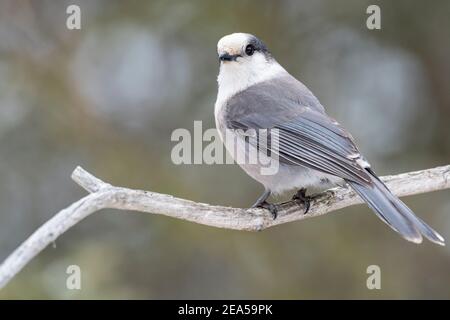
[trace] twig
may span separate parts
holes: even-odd
[[[0,266],[0,288],[4,287],[17,273],[45,248],[66,231],[84,218],[97,211],[107,208],[136,211],[164,215],[197,223],[222,228],[251,231],[259,231],[277,225],[307,218],[315,217],[362,202],[350,188],[341,187],[328,190],[313,197],[310,210],[305,216],[303,206],[291,201],[281,204],[277,219],[273,220],[271,215],[266,209],[247,209],[216,206],[191,201],[153,192],[123,188],[110,185],[97,178],[78,166],[72,174],[72,179],[90,194],[62,210],[38,229],[9,256]],[[450,165],[430,169],[388,176],[382,178],[396,195],[403,196],[425,193],[450,188]]]

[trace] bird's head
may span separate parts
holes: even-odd
[[[263,60],[268,61],[271,57],[267,48],[263,42],[253,35],[245,33],[235,33],[222,37],[219,41],[217,47],[218,57],[222,64],[230,64],[234,62],[242,64],[246,63],[250,63],[256,60]]]
[[[225,36],[220,39],[217,45],[217,51],[220,62],[220,70],[218,78],[219,88],[225,88],[231,91],[236,91],[241,90],[255,83],[266,80],[274,76],[283,69],[275,60],[264,43],[255,36],[247,33],[235,33]]]

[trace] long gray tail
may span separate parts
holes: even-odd
[[[400,199],[393,195],[381,180],[376,176],[372,170],[368,169],[373,181],[370,185],[362,185],[355,182],[347,181],[355,191],[368,205],[377,215],[383,221],[400,234],[407,240],[416,243],[422,243],[422,235],[434,243],[441,245],[445,245],[444,238],[414,214]]]

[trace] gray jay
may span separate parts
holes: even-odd
[[[265,187],[265,191],[253,206],[269,209],[276,219],[277,206],[267,202],[269,195],[294,189],[298,191],[293,198],[305,203],[306,213],[309,207],[309,199],[306,195],[306,188],[323,188],[348,183],[376,214],[383,221],[407,240],[416,243],[422,243],[422,236],[437,244],[444,245],[444,238],[419,218],[399,199],[395,196],[377,176],[359,151],[352,136],[335,120],[327,115],[324,108],[310,90],[286,71],[273,57],[263,42],[253,35],[242,33],[235,33],[222,37],[216,46],[220,62],[220,71],[218,77],[218,94],[215,106],[215,118],[220,137],[233,157],[242,152],[249,153],[251,149],[267,157],[275,157],[279,166],[275,174],[263,174],[259,163],[239,163],[245,172]],[[263,147],[258,136],[261,129],[269,130],[267,142]],[[227,138],[230,130],[238,142],[231,146]],[[255,134],[257,139],[247,139]],[[269,143],[276,137],[277,143]]]

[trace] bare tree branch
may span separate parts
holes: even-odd
[[[102,181],[81,168],[77,167],[72,174],[72,179],[90,194],[62,210],[38,229],[9,256],[0,266],[0,288],[4,287],[17,273],[45,248],[71,227],[94,212],[107,208],[136,211],[164,215],[197,223],[216,227],[239,230],[258,231],[277,225],[307,218],[319,216],[345,207],[361,203],[361,199],[348,187],[341,187],[328,190],[313,197],[310,210],[305,216],[303,206],[291,201],[281,204],[277,219],[273,220],[271,215],[266,209],[247,209],[208,205],[153,192],[116,187]],[[382,179],[397,196],[404,196],[430,192],[450,188],[450,165],[430,169],[383,177]]]

